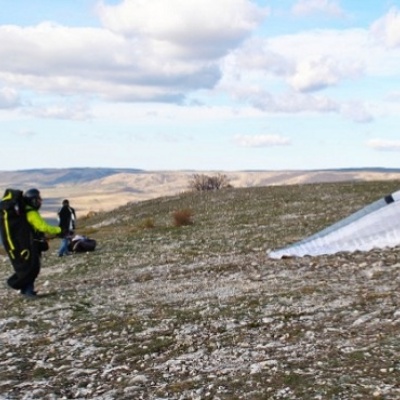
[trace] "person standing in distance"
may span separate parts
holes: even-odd
[[[58,214],[59,227],[61,228],[61,234],[62,238],[58,253],[59,257],[61,257],[68,254],[68,246],[70,237],[74,234],[74,232],[76,225],[76,216],[74,208],[71,207],[68,198],[62,201],[62,206],[59,211]]]
[[[43,251],[47,251],[48,245],[44,237],[45,234],[54,235],[60,235],[61,229],[57,226],[49,225],[42,217],[39,212],[42,203],[42,199],[38,189],[33,188],[23,193],[23,196],[26,219],[31,229],[25,233],[30,236],[28,248],[24,250],[26,255],[26,263],[24,263],[23,268],[16,266],[14,274],[7,280],[7,284],[12,288],[16,290],[20,290],[21,294],[28,298],[37,298],[37,293],[34,286],[35,281],[40,272],[41,266],[41,255]]]

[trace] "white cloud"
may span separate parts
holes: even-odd
[[[189,1],[175,0],[154,0],[150,1],[136,0],[126,0],[115,6],[99,5],[98,12],[101,20],[106,28],[123,35],[137,38],[146,37],[151,46],[158,46],[165,51],[169,52],[181,57],[214,58],[223,56],[230,49],[235,47],[254,30],[257,26],[268,14],[268,9],[259,7],[249,0],[193,0]]]
[[[400,101],[400,91],[395,91],[388,93],[385,98],[386,101],[390,102],[399,103]]]
[[[242,147],[262,147],[281,146],[285,146],[290,144],[290,140],[282,136],[276,135],[252,135],[254,136],[246,135],[237,135],[234,139],[237,144]]]
[[[351,120],[355,122],[362,123],[368,123],[374,120],[372,113],[367,109],[366,105],[359,101],[352,101],[354,102],[349,102],[342,104],[340,111],[342,115]]]
[[[321,13],[337,17],[343,17],[345,14],[340,6],[337,1],[329,0],[299,0],[293,5],[292,10],[293,14],[300,16],[304,16],[316,13]]]
[[[400,62],[394,51],[386,51],[370,41],[367,29],[331,30],[316,30],[301,33],[254,38],[255,29],[267,16],[269,10],[257,6],[251,0],[195,0],[191,1],[173,0],[126,0],[115,6],[99,5],[99,14],[106,29],[86,28],[73,28],[47,23],[29,27],[0,26],[0,82],[7,87],[8,93],[0,91],[0,108],[15,107],[23,103],[16,94],[30,91],[34,94],[49,94],[89,98],[100,98],[108,101],[182,103],[188,98],[195,103],[201,95],[230,95],[239,102],[244,102],[264,112],[298,113],[303,112],[337,112],[358,122],[368,122],[371,118],[365,106],[354,107],[340,104],[327,96],[312,94],[333,87],[345,86],[349,81],[363,78],[367,74],[398,74]],[[41,117],[86,119],[88,110],[68,109],[59,104],[51,107],[45,107],[38,113]],[[334,10],[337,3],[332,1],[303,1],[296,3],[299,8]]]
[[[294,74],[288,78],[288,82],[295,90],[302,91],[312,91],[319,90],[336,85],[350,79],[354,79],[362,77],[365,69],[365,54],[362,40],[356,33],[353,37],[352,33],[345,34],[337,32],[336,35],[332,32],[319,37],[316,31],[314,37],[308,36],[306,44],[310,51],[296,57],[296,68]],[[336,36],[336,40],[332,37]]]
[[[338,104],[334,101],[328,97],[324,96],[312,95],[306,95],[290,92],[275,98],[275,106],[277,111],[284,112],[292,112],[296,113],[301,112],[320,112],[324,113],[329,112],[334,112],[338,110]]]
[[[60,95],[72,95],[93,96],[110,101],[125,101],[130,102],[151,101],[181,103],[189,93],[203,89],[212,89],[221,78],[220,61],[231,50],[242,43],[268,14],[268,9],[259,7],[249,0],[195,0],[188,2],[177,0],[163,1],[126,0],[118,5],[112,6],[100,5],[98,11],[106,28],[71,28],[46,22],[36,26],[20,27],[13,25],[0,25],[0,60],[0,81],[16,90],[27,89],[38,94],[49,93]],[[3,108],[8,104],[3,98]]]
[[[8,87],[5,87],[0,89],[0,109],[7,109],[14,108],[20,105],[20,99],[17,91],[13,89]]]
[[[373,139],[367,142],[367,146],[379,151],[400,151],[400,140],[391,140],[377,139]]]
[[[224,64],[225,84],[227,80],[226,77],[231,77],[232,82],[236,82],[240,78],[243,85],[246,78],[256,74],[260,86],[267,84],[278,78],[282,84],[286,84],[296,91],[305,93],[310,92],[320,91],[330,87],[346,84],[346,81],[360,79],[364,77],[371,61],[376,69],[386,63],[382,62],[378,64],[378,59],[388,58],[385,54],[372,52],[371,45],[368,41],[368,33],[364,30],[354,30],[342,31],[326,30],[324,31],[313,31],[264,39],[252,39],[248,41],[229,56]],[[371,53],[378,57],[372,58]],[[235,75],[239,70],[241,75]]]
[[[41,118],[63,119],[79,121],[88,120],[90,117],[90,113],[88,109],[85,105],[79,104],[75,104],[71,106],[62,104],[54,104],[50,106],[37,106],[29,111],[34,116]]]
[[[226,57],[225,65],[229,67],[229,62],[235,68],[239,70],[250,71],[260,70],[265,74],[272,74],[278,76],[286,76],[292,74],[295,69],[295,62],[286,54],[282,54],[279,49],[271,50],[270,45],[271,41],[264,38],[257,37],[247,40],[247,41],[230,56]]]
[[[288,81],[293,88],[298,91],[304,92],[320,90],[337,84],[342,80],[351,78],[360,75],[362,68],[358,61],[341,60],[326,56],[320,56],[315,58],[302,60],[298,63],[295,74],[289,78]]]
[[[378,98],[360,99],[360,92],[356,90],[348,90],[355,84],[363,83],[363,91],[369,79],[378,79],[382,76],[397,79],[400,68],[400,59],[396,51],[384,49],[371,39],[367,29],[349,29],[347,30],[317,30],[287,35],[276,36],[272,38],[252,38],[224,59],[222,71],[223,77],[218,85],[219,89],[227,92],[238,101],[244,101],[265,112],[301,113],[310,112],[334,112],[357,123],[367,123],[373,121],[378,109],[377,104]],[[342,92],[343,96],[337,97],[338,92]]]
[[[129,40],[105,30],[89,28],[68,28],[51,24],[42,24],[36,27],[21,28],[14,26],[0,26],[0,42],[4,44],[0,48],[0,79],[11,87],[26,88],[38,92],[50,92],[67,95],[75,94],[94,95],[110,100],[137,101],[155,101],[176,102],[181,100],[187,91],[213,87],[220,78],[220,71],[216,62],[174,58],[146,45],[146,40]]]
[[[298,93],[291,91],[279,94],[273,94],[259,88],[240,86],[232,90],[236,98],[249,103],[254,107],[265,112],[276,113],[293,113],[316,112],[326,113],[329,112],[337,112],[340,108],[339,104],[325,96],[320,96],[309,94]]]
[[[400,11],[396,8],[392,8],[385,16],[379,19],[374,23],[372,25],[370,31],[373,37],[381,43],[382,43],[389,48],[394,48],[400,46]]]

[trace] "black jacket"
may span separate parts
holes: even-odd
[[[59,223],[59,227],[61,228],[62,234],[66,234],[71,233],[75,230],[76,224],[76,216],[74,208],[71,207],[66,205],[61,208],[58,213]]]

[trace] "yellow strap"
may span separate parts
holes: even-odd
[[[11,251],[15,250],[15,247],[11,237],[8,218],[8,213],[5,209],[4,212],[4,221],[5,227],[6,237],[9,247]]]
[[[28,260],[30,256],[30,251],[28,249],[24,249],[21,253],[21,255],[23,259]]]
[[[2,197],[2,201],[10,200],[12,197],[12,195],[10,191],[7,195],[4,195],[3,199]]]

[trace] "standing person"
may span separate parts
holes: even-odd
[[[68,198],[62,201],[62,206],[58,213],[59,227],[61,228],[61,232],[62,238],[60,246],[58,253],[59,257],[61,257],[68,254],[68,248],[69,240],[73,234],[76,226],[76,216],[74,208],[71,207]]]
[[[42,252],[48,250],[48,244],[44,237],[45,234],[53,235],[57,235],[61,233],[61,229],[57,226],[49,225],[38,212],[43,202],[38,189],[30,189],[23,194],[23,205],[25,218],[21,222],[21,226],[15,230],[12,236],[10,231],[10,236],[2,239],[6,244],[7,251],[14,268],[14,273],[7,281],[8,286],[16,290],[20,290],[21,294],[28,298],[36,298],[37,294],[34,287],[35,281],[40,272],[41,266],[41,258]]]

